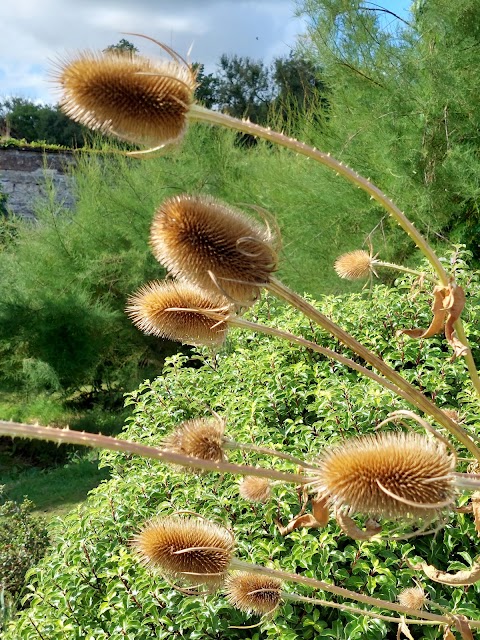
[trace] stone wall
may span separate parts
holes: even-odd
[[[7,196],[6,208],[15,215],[34,220],[36,208],[52,184],[55,194],[55,199],[59,207],[71,208],[74,204],[73,189],[73,179],[69,172],[69,168],[75,160],[72,154],[67,152],[53,152],[28,148],[0,148],[0,189]]]

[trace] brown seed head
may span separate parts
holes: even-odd
[[[254,476],[247,476],[240,482],[239,491],[241,497],[248,501],[254,502],[265,503],[269,501],[271,494],[271,486],[268,479]]]
[[[156,146],[176,142],[185,134],[188,111],[193,101],[193,96],[196,85],[195,74],[187,64],[183,65],[174,60],[154,62],[146,58],[127,52],[116,52],[98,53],[86,51],[74,58],[58,63],[52,77],[62,91],[60,103],[62,110],[72,119],[94,130],[113,135],[121,139],[144,145]]]
[[[226,322],[229,315],[230,306],[227,300],[219,295],[212,295],[190,284],[170,281],[165,282],[155,281],[145,285],[129,298],[126,311],[136,326],[145,333],[159,337],[194,345],[221,345],[225,338],[228,327]],[[221,320],[211,318],[204,311],[217,312]]]
[[[370,275],[372,267],[372,258],[369,253],[363,250],[356,250],[339,256],[335,262],[334,269],[341,278],[351,280],[361,279]]]
[[[418,610],[423,608],[426,602],[427,598],[425,593],[422,588],[417,586],[404,589],[398,596],[398,600],[401,605],[414,609]]]
[[[418,518],[431,516],[445,506],[445,502],[454,501],[455,491],[453,472],[455,464],[454,457],[449,455],[444,445],[426,436],[414,433],[390,432],[352,438],[340,445],[328,448],[319,460],[320,467],[315,485],[322,496],[330,495],[331,502],[338,508],[347,508],[349,513],[392,518],[412,516]]]
[[[272,613],[279,605],[282,599],[282,581],[276,578],[268,577],[254,573],[242,573],[231,573],[226,580],[225,591],[228,602],[236,608],[247,613],[253,612],[262,615]]]
[[[211,460],[217,462],[224,460],[224,452],[222,448],[225,427],[224,422],[216,418],[201,419],[194,419],[183,422],[178,428],[163,440],[163,447],[168,450],[173,452],[206,460]]]
[[[151,229],[151,244],[155,257],[175,276],[189,280],[208,290],[218,292],[219,288],[229,297],[242,305],[249,305],[259,296],[260,288],[268,282],[271,274],[276,268],[276,255],[271,232],[241,212],[211,197],[180,195],[167,200],[157,209]]]
[[[179,516],[172,516],[150,520],[145,523],[141,531],[133,540],[133,546],[143,564],[170,578],[180,578],[191,584],[203,583],[213,587],[222,583],[232,558],[235,544],[231,534],[224,528],[210,522]]]

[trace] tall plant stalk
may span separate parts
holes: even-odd
[[[280,133],[245,120],[240,120],[226,114],[212,111],[197,104],[193,104],[188,113],[189,119],[193,121],[205,122],[252,135],[284,147],[313,160],[331,169],[365,192],[382,206],[398,223],[424,255],[432,266],[443,286],[448,286],[451,282],[451,278],[444,268],[440,260],[431,246],[414,225],[386,194],[381,191],[378,187],[352,169],[328,154]],[[480,378],[465,333],[462,322],[459,318],[454,325],[458,338],[467,348],[465,357],[469,374],[476,392],[480,397]],[[143,152],[133,152],[134,156]]]

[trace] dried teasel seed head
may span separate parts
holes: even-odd
[[[185,421],[163,440],[163,447],[168,450],[173,452],[206,460],[211,460],[217,462],[224,460],[224,452],[222,448],[225,426],[224,422],[216,418],[201,418]]]
[[[415,587],[410,587],[403,590],[398,596],[398,600],[401,605],[414,609],[418,610],[423,608],[427,600],[427,597],[423,589],[419,586]]]
[[[241,497],[248,501],[261,503],[265,503],[269,501],[271,494],[271,485],[269,479],[252,476],[247,476],[239,483],[239,492]]]
[[[415,433],[389,432],[351,438],[342,444],[328,448],[320,458],[316,481],[312,483],[321,495],[330,496],[330,500],[338,509],[346,509],[348,513],[392,518],[409,517],[420,518],[432,516],[455,499],[454,471],[455,461],[443,444],[426,436]]]
[[[219,295],[212,295],[190,284],[171,281],[154,281],[143,286],[128,299],[127,313],[138,328],[145,333],[159,337],[194,345],[207,345],[214,346],[223,344],[228,329],[227,324],[230,308],[228,301]],[[206,312],[215,312],[220,319],[210,317]]]
[[[372,270],[372,256],[364,250],[356,250],[339,256],[335,262],[334,268],[340,278],[351,280],[360,279],[369,276]]]
[[[260,293],[260,288],[268,282],[271,274],[276,270],[276,256],[272,234],[268,228],[263,226],[243,213],[209,196],[198,196],[180,195],[166,200],[157,210],[151,228],[151,245],[155,256],[174,276],[191,281],[203,288],[216,292],[220,290],[235,302],[245,306],[252,304]]]
[[[187,122],[187,114],[192,103],[196,82],[195,74],[187,64],[181,64],[178,59],[167,61],[153,61],[130,52],[109,52],[101,53],[86,51],[70,59],[58,62],[52,74],[52,78],[62,91],[60,106],[67,116],[91,129],[142,145],[165,145],[178,141],[185,133]]]
[[[141,531],[133,540],[133,546],[141,562],[148,567],[158,571],[166,577],[180,579],[191,584],[203,583],[213,587],[218,586],[223,582],[233,555],[235,542],[228,530],[214,523],[190,517],[172,516],[150,520],[145,523]]]
[[[273,577],[268,577],[254,573],[235,572],[229,575],[226,581],[225,588],[225,592],[228,602],[234,607],[247,613],[253,612],[262,615],[270,614],[278,607],[282,599],[282,581]]]

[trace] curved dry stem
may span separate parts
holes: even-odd
[[[301,296],[287,287],[280,281],[272,277],[267,287],[270,292],[292,305],[361,357],[401,390],[401,396],[416,407],[434,418],[460,441],[476,459],[480,461],[480,450],[462,427],[452,420],[438,407],[399,374],[388,365],[378,356],[369,350],[352,336],[310,304]]]
[[[386,419],[379,423],[375,428],[378,429],[391,422],[395,422],[398,420],[403,422],[402,418],[409,418],[415,421],[429,433],[433,435],[445,445],[452,453],[457,461],[457,456],[456,451],[448,439],[446,438],[428,422],[411,411],[405,410],[398,410],[388,415]],[[408,425],[406,425],[408,429]]]
[[[427,241],[398,207],[374,184],[328,154],[320,151],[285,135],[244,120],[240,120],[222,113],[212,111],[197,104],[193,104],[188,113],[189,120],[204,122],[247,133],[282,146],[328,167],[368,194],[373,199],[379,203],[398,223],[429,261],[438,276],[441,283],[446,287],[450,282],[450,278],[438,257]],[[454,324],[458,339],[468,348],[465,356],[470,377],[478,395],[480,396],[480,378],[471,353],[460,318]]]
[[[395,270],[419,277],[419,278],[423,278],[435,283],[437,282],[437,279],[429,274],[422,272],[400,265],[393,263],[377,260],[373,257],[371,264],[374,266],[376,266],[390,269]]]

